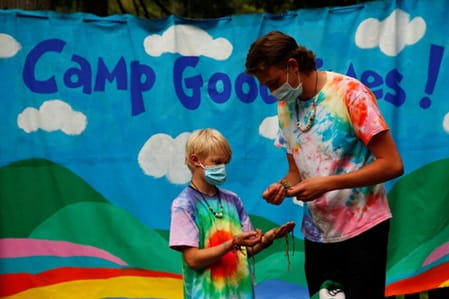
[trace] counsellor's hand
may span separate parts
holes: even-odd
[[[286,196],[295,196],[297,200],[305,202],[314,200],[330,190],[326,186],[326,177],[313,177],[304,180],[286,190]]]
[[[287,192],[284,186],[279,183],[274,183],[267,187],[263,193],[262,196],[267,202],[276,205],[280,205],[283,201],[286,196],[287,196]]]

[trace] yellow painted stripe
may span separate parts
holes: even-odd
[[[447,280],[441,284],[440,287],[449,287],[449,280]]]
[[[88,299],[113,298],[156,298],[179,299],[183,298],[182,279],[168,278],[161,278],[126,276],[107,279],[80,280],[61,283],[43,287],[34,288],[9,296],[1,297],[5,299],[28,299],[32,298],[47,299],[77,299],[84,298]]]

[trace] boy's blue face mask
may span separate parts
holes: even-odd
[[[219,185],[223,184],[226,180],[226,165],[224,164],[214,165],[208,166],[204,166],[201,164],[204,170],[204,176],[206,181],[210,184],[215,185]]]

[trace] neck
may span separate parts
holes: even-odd
[[[204,194],[211,196],[215,195],[217,192],[217,190],[215,186],[213,185],[211,185],[206,182],[202,180],[197,180],[193,178],[192,177],[191,183],[190,185],[195,189]]]
[[[321,88],[320,72],[317,70],[312,71],[308,76],[303,75],[300,77],[304,77],[304,81],[303,84],[304,90],[300,97],[300,99],[305,101],[310,99],[314,97]]]

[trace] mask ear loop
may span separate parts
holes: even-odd
[[[286,78],[287,84],[291,86],[293,88],[290,84],[288,80],[289,78],[289,65],[287,61],[287,74]],[[300,73],[298,70],[298,86],[295,88],[299,88],[297,87],[301,84],[301,80]]]

